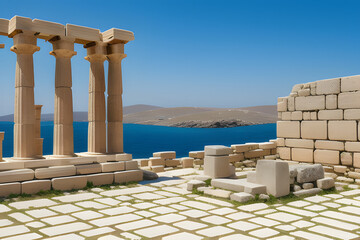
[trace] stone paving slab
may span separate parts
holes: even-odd
[[[96,239],[104,240],[121,239],[221,239],[227,240],[236,239],[273,239],[277,240],[300,239],[355,239],[360,237],[360,189],[356,189],[337,193],[307,197],[284,204],[280,203],[275,204],[255,203],[241,205],[227,200],[194,194],[186,190],[186,181],[194,179],[196,175],[180,179],[173,179],[150,185],[112,186],[108,189],[96,188],[67,193],[62,196],[48,198],[39,196],[25,200],[0,203],[0,239],[53,239],[57,240]]]

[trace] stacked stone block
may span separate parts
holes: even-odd
[[[278,98],[278,112],[279,120],[277,123],[277,150],[281,159],[297,161],[302,162],[352,166],[356,168],[360,168],[360,138],[359,131],[360,127],[359,123],[360,119],[360,75],[354,76],[323,80],[305,84],[299,84],[294,86],[289,96]]]

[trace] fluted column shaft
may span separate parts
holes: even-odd
[[[88,152],[91,154],[102,154],[106,153],[106,121],[105,94],[104,96],[105,88],[104,62],[106,59],[106,48],[104,43],[98,42],[96,44],[89,47],[87,47],[87,56],[84,58],[90,62],[89,81],[89,94],[88,117]]]
[[[108,123],[107,130],[108,153],[123,153],[123,114],[122,95],[123,91],[122,86],[122,74],[121,61],[127,56],[124,53],[124,44],[118,43],[119,44],[109,45],[107,48],[108,52],[108,56],[107,56],[109,64],[108,73],[108,86],[107,109],[107,119]]]
[[[59,157],[74,156],[73,129],[73,111],[72,88],[72,80],[71,59],[76,53],[74,50],[74,40],[69,38],[61,37],[51,41],[53,47],[53,51],[49,53],[56,58],[55,81],[55,95],[54,118],[54,128],[53,151],[53,155]]]
[[[33,54],[40,49],[36,44],[37,40],[33,33],[18,33],[13,37],[14,45],[11,50],[17,54],[16,70],[15,77],[15,91],[14,128],[14,159],[30,159],[34,158],[35,150],[35,117],[34,94],[34,77]]]

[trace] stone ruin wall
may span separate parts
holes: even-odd
[[[360,168],[360,75],[353,76],[322,80],[304,84],[295,85],[288,97],[282,97],[278,98],[278,103],[277,142],[277,150],[281,159],[301,162],[314,163],[320,163],[324,165],[342,165],[351,168]]]

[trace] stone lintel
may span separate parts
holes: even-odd
[[[38,38],[44,39],[45,40],[49,40],[55,36],[65,36],[65,26],[61,24],[53,22],[46,21],[37,19],[35,19],[31,22],[33,22],[33,27],[32,25],[33,31],[35,31],[37,34]]]
[[[120,29],[112,28],[102,33],[103,42],[111,44],[122,43],[126,43],[130,41],[134,40],[134,33],[130,31]]]
[[[0,35],[8,36],[8,30],[9,24],[9,20],[5,19],[0,19]]]
[[[75,38],[75,43],[83,44],[87,44],[91,42],[94,42],[101,41],[101,34],[99,29],[97,29],[86,27],[75,25],[70,24],[66,24],[66,36],[73,37]]]
[[[34,30],[32,19],[25,17],[18,16],[14,16],[9,22],[8,29],[8,36],[11,38],[17,34],[25,31],[28,32],[30,32],[34,34],[36,33]]]

